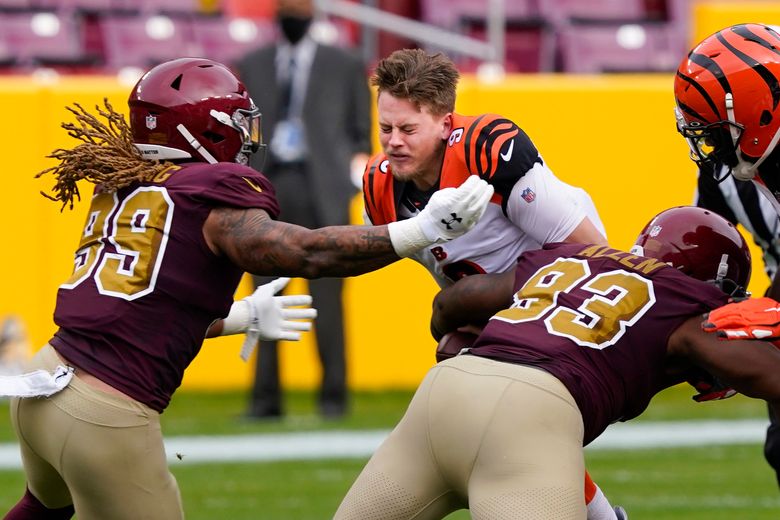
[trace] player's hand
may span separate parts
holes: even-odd
[[[240,354],[242,359],[247,360],[259,341],[276,341],[280,340],[295,341],[300,340],[300,332],[310,330],[312,325],[311,321],[291,321],[295,320],[311,320],[317,317],[317,310],[311,307],[312,297],[307,294],[275,296],[289,283],[290,278],[278,278],[268,283],[258,286],[253,294],[241,300],[234,302],[229,315],[224,320],[222,335],[226,335],[244,332],[246,336]]]
[[[706,373],[704,377],[688,380],[688,383],[696,389],[698,393],[691,397],[695,402],[702,402],[726,399],[733,396],[737,393],[734,389],[726,385],[710,375]]]
[[[495,189],[485,181],[475,176],[471,176],[459,187],[442,189],[434,193],[425,208],[418,214],[411,218],[389,223],[388,228],[389,236],[395,252],[400,257],[407,257],[432,244],[451,240],[462,235],[471,229],[483,215]]]
[[[767,297],[743,300],[737,303],[731,303],[710,312],[702,325],[703,331],[716,333],[719,338],[731,340],[736,339],[753,339],[774,341],[780,339],[780,303]]]
[[[449,241],[462,235],[471,229],[483,215],[494,192],[494,187],[475,175],[470,175],[466,181],[457,188],[445,188],[434,193],[425,207],[415,218],[419,219],[420,226],[426,237],[433,242]]]

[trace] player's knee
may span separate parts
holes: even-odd
[[[27,488],[21,500],[14,506],[4,518],[4,520],[67,520],[71,519],[75,512],[72,504],[61,508],[51,509],[42,504]]]

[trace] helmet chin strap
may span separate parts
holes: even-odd
[[[208,163],[214,164],[218,162],[201,144],[191,133],[183,124],[178,124],[176,128],[180,133],[188,142],[192,148],[202,156]]]
[[[756,176],[758,168],[768,157],[780,140],[780,126],[777,130],[761,157],[755,163],[744,160],[741,156],[741,152],[737,145],[739,133],[735,125],[737,124],[734,115],[734,102],[732,93],[726,93],[725,97],[725,101],[728,120],[734,124],[729,126],[731,136],[738,162],[736,166],[732,168],[732,173],[735,178],[744,181],[750,181]]]
[[[722,254],[718,267],[716,276],[715,281],[719,281],[723,279],[727,276],[728,272],[728,254]]]

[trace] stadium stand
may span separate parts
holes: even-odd
[[[276,27],[272,20],[268,18],[255,19],[245,18],[231,18],[219,16],[213,17],[196,17],[191,20],[192,32],[195,39],[202,49],[204,57],[225,63],[234,63],[237,59],[250,50],[275,40]]]
[[[271,0],[0,0],[0,72],[26,71],[39,65],[79,72],[113,72],[125,66],[145,67],[175,56],[205,56],[229,63],[245,52],[275,38]],[[688,44],[690,0],[505,0],[505,69],[509,72],[570,72],[575,73],[673,71]],[[487,2],[483,0],[409,0],[395,3],[392,12],[460,34],[483,40],[487,38]],[[388,53],[385,31],[364,30],[356,22],[329,16],[328,23],[322,24],[320,36],[337,45],[354,46],[368,38],[365,51],[373,55],[365,56],[367,63],[376,63],[378,53]],[[475,71],[481,63],[478,59],[449,50],[459,67],[466,72]],[[378,0],[377,5],[385,8],[388,1]],[[410,43],[396,37],[395,42]]]
[[[563,70],[570,73],[635,72],[646,72],[669,71],[675,68],[684,52],[679,51],[685,46],[685,41],[669,31],[664,24],[652,22],[639,22],[620,24],[570,24],[566,31],[560,32],[559,41]]]
[[[114,70],[124,67],[139,67],[144,69],[170,59],[185,56],[203,56],[204,51],[192,35],[191,28],[185,19],[155,14],[141,13],[137,15],[108,15],[100,18],[98,22],[103,39],[105,56],[105,67]]]
[[[21,68],[29,68],[37,66],[69,66],[76,67],[97,64],[98,58],[88,53],[83,44],[81,25],[81,19],[63,16],[56,12],[41,11],[39,12],[18,12],[0,13],[0,47],[4,47],[13,59],[15,65]]]

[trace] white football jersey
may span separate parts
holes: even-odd
[[[543,244],[564,241],[587,216],[605,237],[605,230],[591,197],[583,190],[565,183],[558,179],[545,164],[536,163],[530,171],[515,184],[507,201],[507,216],[498,204],[489,204],[484,216],[472,230],[457,239],[425,248],[411,257],[423,265],[433,275],[440,287],[449,285],[466,275],[486,273],[501,273],[513,268],[520,255],[526,251],[540,248]],[[412,217],[413,213],[405,205],[398,209],[399,218]],[[366,214],[366,223],[372,223]]]

